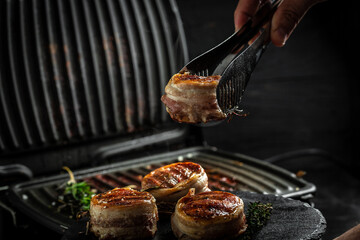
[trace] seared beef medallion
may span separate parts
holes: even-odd
[[[160,213],[172,213],[176,204],[179,199],[187,194],[190,188],[194,188],[197,194],[198,193],[206,191],[210,191],[208,187],[208,178],[203,168],[198,164],[190,162],[179,162],[164,166],[153,171],[144,177],[141,184],[142,186],[142,190],[151,193],[156,198],[156,202]]]
[[[90,210],[90,229],[100,240],[117,239],[122,239],[126,240],[135,239],[147,239],[153,237],[157,230],[158,213],[155,198],[150,194],[146,192],[141,192],[131,189],[126,189],[116,188],[107,192],[96,195],[91,199]]]
[[[183,123],[191,123],[195,124],[200,123],[205,123],[211,121],[217,121],[225,119],[226,115],[221,110],[217,102],[216,91],[217,86],[221,77],[218,75],[205,77],[203,76],[192,75],[188,73],[182,74],[175,74],[168,83],[165,89],[165,93],[161,99],[166,106],[167,111],[173,120]]]
[[[179,200],[175,208],[175,211],[171,218],[171,223],[172,229],[176,237],[183,240],[198,239],[204,240],[217,239],[233,239],[237,237],[245,231],[247,227],[245,218],[243,201],[235,195],[227,192],[217,191],[199,193],[195,195],[193,191],[189,191],[187,195]]]

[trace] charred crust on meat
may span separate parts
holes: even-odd
[[[142,179],[142,191],[146,191],[152,194],[156,199],[157,205],[160,213],[172,213],[176,204],[179,199],[187,194],[190,188],[194,188],[198,192],[209,191],[208,184],[208,179],[204,169],[198,164],[191,162],[178,162],[161,167],[151,172]]]
[[[96,195],[92,198],[89,211],[90,215],[90,230],[99,240],[110,239],[147,239],[153,237],[157,230],[158,212],[155,198],[150,194],[146,192],[141,192],[128,188],[116,188],[107,192]]]
[[[147,192],[143,192],[135,191],[131,189],[125,189],[117,188],[107,192],[96,195],[92,198],[91,202],[95,205],[102,205],[107,207],[116,206],[125,206],[135,204],[140,204],[146,201],[155,201],[152,195],[148,194]]]
[[[195,124],[200,123],[206,123],[210,121],[219,121],[225,119],[228,115],[222,112],[217,102],[216,93],[216,89],[221,76],[217,75],[213,76],[204,76],[192,75],[186,72],[182,74],[175,74],[170,80],[165,88],[165,94],[160,98],[166,107],[166,109],[172,119],[178,122]]]
[[[174,163],[160,168],[150,173],[143,178],[142,183],[142,190],[152,189],[165,188],[169,188],[173,187],[180,182],[188,179],[193,174],[199,174],[204,171],[202,167],[198,164],[190,162],[183,162],[179,163]]]
[[[207,219],[232,214],[238,206],[242,204],[241,199],[231,193],[218,191],[214,191],[210,192],[201,193],[193,196],[186,196],[181,199],[178,204],[182,204],[182,211],[187,215],[197,219],[203,219],[201,218]]]
[[[246,217],[244,213],[244,205],[242,200],[235,195],[227,192],[217,191],[205,192],[199,194],[189,193],[178,201],[175,210],[171,218],[171,225],[175,236],[179,239],[199,239],[203,240],[218,239],[233,239],[245,232],[247,226],[246,223]]]

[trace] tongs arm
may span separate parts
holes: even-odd
[[[220,74],[223,72],[220,70],[225,70],[225,65],[223,69],[219,69],[219,64],[225,60],[229,55],[233,57],[252,39],[258,34],[261,29],[270,19],[282,0],[277,0],[269,1],[269,0],[264,2],[256,13],[254,17],[250,18],[245,25],[220,44],[195,58],[191,61],[178,72],[180,73],[189,72],[193,74],[208,76],[209,75]],[[217,70],[215,74],[215,69]]]
[[[259,9],[254,18],[250,19],[240,30],[233,35],[231,41],[235,45],[231,52],[214,71],[214,74],[218,74],[222,76],[216,90],[216,94],[218,103],[223,112],[227,114],[235,113],[241,110],[239,106],[247,84],[254,69],[269,42],[270,32],[270,24],[267,24],[266,28],[263,27],[270,20],[282,0],[275,0],[273,3],[267,2]],[[246,44],[251,40],[253,41],[250,45]]]

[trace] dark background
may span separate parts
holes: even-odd
[[[314,183],[317,187],[317,194],[314,199],[315,207],[321,210],[328,222],[327,232],[323,239],[332,239],[360,222],[360,182],[358,176],[360,162],[357,141],[359,134],[359,78],[357,74],[359,61],[358,38],[355,33],[360,29],[356,24],[360,22],[354,1],[340,2],[328,1],[314,6],[304,17],[284,47],[269,46],[252,76],[244,96],[242,109],[249,114],[246,118],[234,116],[230,122],[225,121],[216,126],[203,128],[203,133],[208,144],[227,151],[238,152],[262,159],[269,158],[290,152],[292,157],[276,164],[294,172],[301,170],[306,171],[305,179]],[[192,0],[179,0],[178,2],[184,25],[191,59],[221,42],[234,32],[233,15],[237,1]]]

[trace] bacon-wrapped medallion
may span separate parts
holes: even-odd
[[[172,212],[175,206],[177,201],[188,193],[189,189],[194,188],[197,193],[206,191],[210,191],[208,187],[208,178],[203,168],[198,164],[190,162],[178,162],[157,169],[151,172],[142,179],[142,190],[151,193],[156,198],[156,202],[158,206],[159,212]]]
[[[172,119],[178,122],[189,123],[205,123],[211,121],[217,121],[225,119],[226,115],[221,110],[217,102],[216,91],[217,86],[221,77],[218,75],[205,77],[203,76],[192,75],[187,72],[183,74],[175,74],[168,83],[165,89],[165,93],[161,99],[166,106],[166,110],[170,115]]]
[[[153,237],[157,230],[158,213],[155,198],[150,194],[146,192],[141,192],[131,189],[126,189],[116,188],[107,192],[96,195],[91,199],[90,210],[90,229],[100,240],[120,239],[124,239],[128,240],[133,239],[147,239]]]
[[[191,239],[203,240],[222,239],[233,239],[237,237],[245,231],[247,227],[245,218],[243,201],[235,195],[227,192],[217,191],[199,193],[195,195],[193,191],[189,191],[189,194],[179,200],[175,208],[175,211],[171,218],[171,224],[173,232],[177,238],[186,240]]]

